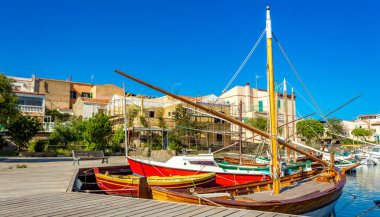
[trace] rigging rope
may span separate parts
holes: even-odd
[[[331,129],[336,132],[334,133],[341,134],[332,124],[327,121],[325,117],[328,115],[323,115],[323,113],[319,106],[313,97],[303,81],[292,63],[282,47],[279,41],[273,32],[272,33],[273,37],[275,40],[281,52],[284,56],[286,60],[290,66],[292,70],[301,84],[305,90],[307,94],[316,108],[317,112],[318,112],[322,119],[326,120],[326,122],[331,128]]]
[[[262,33],[259,37],[255,44],[253,46],[248,54],[245,58],[244,60],[236,71],[233,76],[229,81],[226,86],[222,91],[222,95],[227,90],[238,75],[252,55],[253,53],[256,49],[258,45],[261,41],[264,35],[265,35],[266,29],[264,29]],[[219,100],[220,96],[214,101],[217,102]]]

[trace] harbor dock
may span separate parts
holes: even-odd
[[[249,216],[272,217],[293,216],[293,215],[256,211],[198,205],[194,205],[125,197],[86,193],[74,192],[71,191],[77,172],[80,168],[86,168],[98,166],[114,166],[126,164],[124,157],[111,157],[109,165],[102,164],[98,161],[86,161],[78,165],[72,165],[72,158],[10,158],[0,158],[0,216],[166,216],[230,216],[228,217]],[[19,165],[25,165],[27,168],[23,168]]]

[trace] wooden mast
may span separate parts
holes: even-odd
[[[273,185],[273,194],[280,194],[280,170],[278,158],[277,139],[277,130],[276,103],[275,101],[276,99],[274,83],[274,69],[273,65],[272,42],[272,33],[271,26],[270,9],[267,5],[266,16],[266,27],[267,49],[267,69],[268,79],[269,97],[270,101],[269,103],[270,111],[269,109],[270,117],[270,136],[272,156],[271,162]]]

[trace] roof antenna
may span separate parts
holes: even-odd
[[[93,85],[93,83],[94,75],[91,75],[91,85]]]

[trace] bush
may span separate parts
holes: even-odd
[[[124,142],[125,136],[124,130],[121,126],[120,128],[116,130],[112,138],[111,144],[111,148],[112,152],[120,152],[120,144]]]
[[[110,122],[108,116],[105,115],[100,113],[92,117],[87,120],[85,125],[85,129],[83,133],[83,137],[85,141],[87,151],[88,150],[104,150],[108,144],[108,140],[111,135],[112,131],[111,123]]]
[[[49,145],[49,141],[45,139],[36,139],[38,140],[34,140],[31,142],[30,143],[28,147],[29,152],[48,152]]]
[[[8,124],[7,128],[8,132],[7,133],[15,143],[17,146],[18,150],[22,150],[28,146],[28,143],[30,139],[37,134],[38,131],[42,130],[42,125],[39,120],[35,118],[27,116],[19,116],[19,117]]]
[[[55,150],[55,153],[58,155],[70,155],[71,153],[71,151],[66,149],[60,148],[59,148]]]

